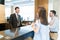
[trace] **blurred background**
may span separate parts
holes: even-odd
[[[47,11],[47,18],[49,23],[50,21],[50,19],[49,14],[50,10],[54,9],[55,11],[56,9],[57,15],[59,18],[59,25],[60,23],[60,14],[59,16],[60,12],[60,7],[59,3],[60,5],[60,0],[56,1],[58,0],[0,0],[0,25],[3,25],[1,26],[0,27],[0,29],[3,30],[10,28],[9,25],[7,24],[7,21],[9,21],[10,15],[15,12],[14,9],[16,6],[20,7],[20,13],[19,14],[21,15],[21,19],[23,23],[22,24],[24,23],[26,26],[26,23],[32,22],[33,22],[36,17],[38,11],[38,7],[41,6],[45,7]],[[59,30],[58,35],[59,33],[58,38],[57,40],[60,40],[60,24],[59,26]],[[1,34],[4,34],[4,32],[1,32]],[[7,25],[8,25],[9,26],[5,26]],[[32,23],[30,23],[30,24],[31,24]],[[27,25],[28,25],[28,24],[27,23]]]

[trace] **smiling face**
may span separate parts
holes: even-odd
[[[20,11],[18,7],[15,11],[17,13],[21,12]]]
[[[50,17],[53,17],[54,15],[51,11],[49,14]]]
[[[21,12],[20,11],[19,7],[15,7],[15,12],[17,13]]]

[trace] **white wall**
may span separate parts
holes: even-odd
[[[49,16],[50,10],[53,10],[53,0],[49,0],[48,3],[48,22],[50,22],[50,17]]]

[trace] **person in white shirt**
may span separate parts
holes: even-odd
[[[32,23],[32,27],[34,31],[34,36],[33,40],[50,40],[49,31],[48,23],[46,15],[46,9],[44,7],[40,7],[39,10],[38,14],[39,18],[38,17],[34,23]]]
[[[50,36],[51,40],[57,40],[59,27],[59,20],[57,16],[56,15],[56,11],[55,10],[51,10],[49,15],[51,18],[51,20],[49,24],[50,28]]]

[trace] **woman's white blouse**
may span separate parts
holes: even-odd
[[[37,33],[34,33],[34,37],[33,40],[50,40],[49,35],[49,29],[48,25],[44,25],[40,23],[40,20],[37,20],[35,24],[36,29],[38,26],[39,28],[39,29]]]

